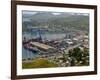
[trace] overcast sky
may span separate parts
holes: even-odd
[[[89,14],[87,13],[78,13],[66,12],[50,12],[51,14],[56,15],[61,15],[63,13],[68,13],[72,15],[76,15],[74,14],[80,15],[89,16]],[[43,11],[23,11],[22,14],[24,15],[25,14],[30,15],[34,15],[38,13],[46,13]],[[49,13],[48,11],[47,13]]]

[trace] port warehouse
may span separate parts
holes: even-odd
[[[47,52],[52,53],[58,51],[53,47],[42,43],[36,42],[30,42],[29,44],[31,45],[29,46],[36,47],[40,50],[44,52],[42,53],[49,53]]]

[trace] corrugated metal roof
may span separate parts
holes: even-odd
[[[42,43],[36,42],[31,42],[29,43],[37,47],[42,48],[47,50],[48,49],[53,48],[53,47]]]

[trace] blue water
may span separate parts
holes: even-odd
[[[41,33],[42,39],[45,40],[60,39],[63,38],[67,35],[64,33],[47,33],[45,34]],[[27,39],[36,38],[40,36],[37,34],[25,33],[24,32],[23,37],[26,37]]]
[[[38,54],[39,53],[33,52],[28,50],[23,47],[22,48],[22,59],[24,59],[31,58],[31,59],[37,56]]]

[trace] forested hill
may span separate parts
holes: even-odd
[[[29,26],[33,26],[34,27],[35,26],[44,28],[45,27],[49,29],[49,28],[52,29],[69,29],[67,28],[74,29],[83,30],[88,31],[89,25],[89,16],[87,15],[71,14],[67,13],[63,13],[59,15],[54,15],[48,12],[49,13],[38,13],[34,15],[29,16],[23,15],[23,29],[26,29],[28,25]]]

